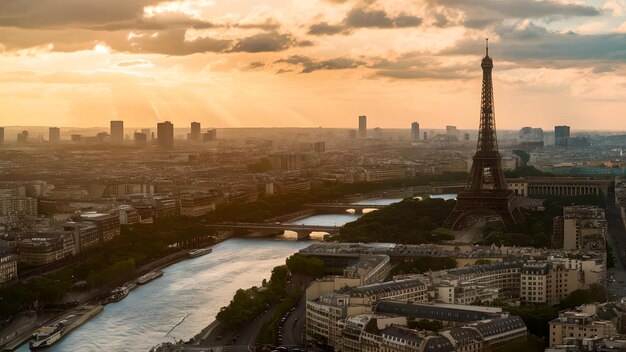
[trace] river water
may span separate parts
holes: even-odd
[[[283,264],[286,257],[311,244],[303,241],[231,239],[214,246],[213,252],[204,256],[179,262],[163,270],[164,276],[134,290],[122,301],[107,305],[102,312],[52,346],[46,351],[81,351],[139,351],[146,352],[153,346],[160,342],[176,339],[188,340],[210,324],[221,307],[229,303],[237,289],[260,285],[263,278],[269,278],[274,267]],[[188,317],[166,337],[165,334],[186,316]],[[24,345],[17,351],[29,351],[28,345]]]
[[[263,278],[269,278],[274,267],[283,264],[287,257],[312,243],[307,241],[284,240],[289,236],[283,236],[282,240],[272,239],[231,239],[213,246],[213,252],[204,256],[179,262],[164,269],[164,276],[134,290],[122,301],[107,305],[104,311],[75,330],[47,350],[52,352],[115,351],[123,352],[146,351],[160,342],[179,340],[188,340],[210,324],[221,307],[229,303],[237,289],[260,285]],[[293,222],[296,224],[341,226],[348,222],[358,219],[360,215],[348,214],[313,215]],[[363,204],[385,205],[397,202],[402,199],[378,199],[364,201]],[[21,352],[29,351],[27,343],[17,350]],[[184,318],[184,319],[168,336],[164,335]]]

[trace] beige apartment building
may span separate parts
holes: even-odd
[[[576,344],[583,339],[596,337],[599,338],[606,338],[618,336],[618,332],[610,321],[600,320],[592,313],[568,311],[569,312],[560,313],[558,317],[549,323],[550,327],[549,343],[550,347],[569,344]]]

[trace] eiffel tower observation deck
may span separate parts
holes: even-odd
[[[520,211],[513,204],[514,194],[508,187],[501,164],[501,156],[498,149],[496,130],[493,87],[492,77],[493,61],[489,54],[488,42],[487,41],[486,54],[481,63],[483,74],[481,100],[480,123],[477,146],[466,189],[458,194],[456,206],[444,223],[444,227],[452,229],[462,229],[470,226],[476,222],[487,217],[499,217],[505,225],[510,224],[516,224],[523,221],[523,217]]]

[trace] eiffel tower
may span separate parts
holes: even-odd
[[[501,156],[498,150],[496,133],[492,75],[493,61],[488,54],[488,42],[487,40],[486,54],[481,63],[483,72],[480,123],[477,146],[466,189],[457,195],[457,202],[455,207],[444,223],[444,228],[457,229],[466,228],[486,216],[499,216],[505,224],[516,224],[524,220],[520,210],[513,205],[514,195],[513,191],[509,190],[501,165]]]

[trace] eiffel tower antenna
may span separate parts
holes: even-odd
[[[488,41],[490,39],[486,38],[485,37],[486,43],[486,57],[487,57],[489,56],[488,51],[489,50]]]

